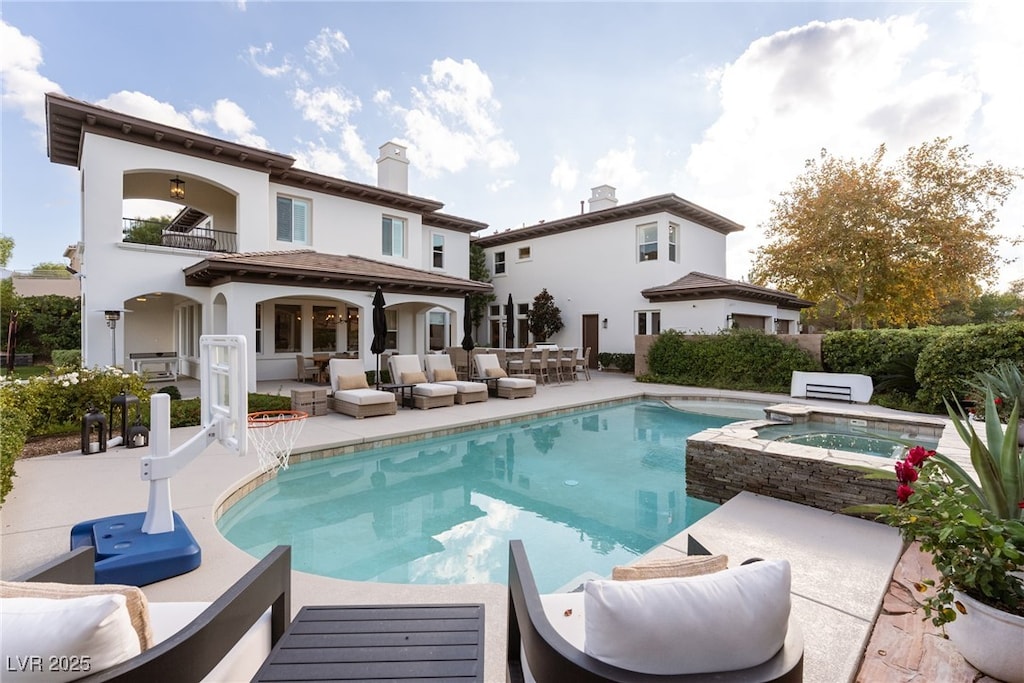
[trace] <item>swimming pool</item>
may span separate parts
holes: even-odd
[[[594,409],[293,465],[227,510],[216,525],[229,541],[257,557],[280,543],[292,545],[294,569],[337,578],[398,583],[504,583],[507,578],[507,540],[520,537],[527,544],[540,590],[553,591],[592,571],[602,576],[676,534],[715,508],[715,504],[686,497],[684,467],[686,437],[708,428],[725,426],[732,418],[685,414],[655,402],[636,402]]]

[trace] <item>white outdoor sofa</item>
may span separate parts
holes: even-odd
[[[332,358],[329,362],[329,371],[331,386],[331,393],[328,399],[328,408],[336,412],[360,419],[367,417],[397,414],[397,405],[395,395],[391,392],[372,389],[368,384],[362,359],[342,359]]]
[[[454,386],[457,391],[455,398],[456,403],[463,404],[486,401],[488,397],[488,391],[485,383],[472,381],[458,380],[456,371],[452,364],[450,356],[443,354],[432,354],[425,357],[424,361],[426,378],[430,382]],[[449,377],[456,379],[447,379]]]
[[[478,377],[495,381],[497,395],[502,398],[511,399],[530,397],[536,395],[536,380],[524,377],[508,377],[501,367],[496,354],[478,354],[473,357]]]
[[[412,390],[413,403],[416,408],[423,409],[451,406],[455,404],[455,400],[458,390],[453,385],[427,382],[425,374],[418,355],[409,354],[390,356],[388,363],[392,382],[398,384],[413,385]]]

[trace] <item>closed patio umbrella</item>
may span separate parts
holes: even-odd
[[[514,321],[513,300],[512,295],[510,292],[507,299],[506,314],[505,348],[512,348],[514,344],[514,340],[515,336],[514,331]]]
[[[372,318],[373,336],[370,351],[377,356],[376,385],[377,389],[380,389],[380,355],[386,349],[387,321],[385,311],[385,302],[381,288],[378,284],[373,300]]]
[[[466,366],[464,371],[467,376],[472,374],[473,360],[473,356],[472,352],[475,346],[471,331],[472,327],[472,319],[470,303],[470,294],[466,293],[464,299],[464,314],[463,319],[464,335],[461,342],[461,348],[467,352]]]

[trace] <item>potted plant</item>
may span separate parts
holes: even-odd
[[[898,480],[895,505],[856,506],[848,511],[862,513],[877,513],[880,519],[898,528],[906,541],[919,541],[923,551],[931,553],[938,580],[922,580],[919,591],[935,590],[922,600],[924,616],[943,628],[965,659],[982,672],[1007,682],[1024,683],[1024,669],[1021,665],[1021,645],[1024,641],[1024,455],[1016,440],[1021,401],[1015,401],[1005,427],[1000,423],[993,390],[985,389],[984,439],[976,430],[964,409],[958,404],[946,407],[960,436],[968,446],[976,480],[950,457],[917,446],[896,463],[894,472],[880,475]]]

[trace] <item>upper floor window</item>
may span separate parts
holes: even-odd
[[[444,236],[439,234],[432,234],[432,266],[439,269],[444,268]]]
[[[678,232],[678,225],[670,222],[668,237],[669,261],[674,262],[678,262],[678,252],[677,248]]]
[[[276,236],[278,241],[290,242],[300,244],[308,244],[308,227],[309,205],[308,201],[278,196],[277,201],[277,225]]]
[[[657,224],[642,225],[637,227],[638,257],[639,261],[657,260],[658,256],[658,233]]]
[[[506,268],[505,251],[494,253],[494,275],[503,274],[506,272]]]
[[[531,247],[529,246],[518,248],[517,256],[518,260],[529,260],[531,257]]]
[[[384,216],[382,219],[382,255],[405,257],[406,253],[405,251],[406,235],[406,223],[403,219]]]

